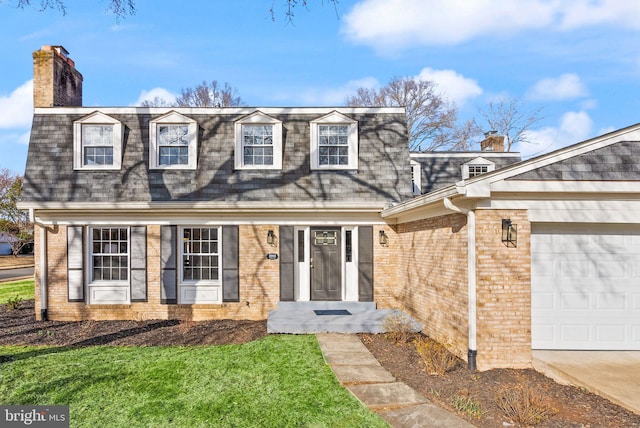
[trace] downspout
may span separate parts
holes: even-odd
[[[445,197],[443,201],[445,208],[455,212],[461,213],[467,215],[467,230],[468,234],[467,241],[467,258],[468,270],[467,268],[468,286],[468,367],[472,372],[477,370],[476,360],[477,358],[477,327],[476,304],[477,306],[476,293],[477,284],[476,279],[476,230],[475,211],[461,208],[453,204],[449,198]]]
[[[40,295],[40,303],[41,321],[48,321],[47,280],[47,225],[37,221],[34,214],[34,210],[31,208],[29,212],[30,221],[34,224],[40,227],[41,231],[40,236],[40,243],[39,247],[40,253]]]

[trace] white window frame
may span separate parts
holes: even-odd
[[[98,111],[96,111],[87,116],[73,122],[74,148],[73,170],[117,170],[121,169],[122,159],[122,149],[124,133],[124,128],[121,122],[113,118]],[[111,125],[113,129],[112,135],[113,139],[112,145],[113,149],[113,164],[84,164],[83,137],[83,125]]]
[[[461,168],[462,179],[465,180],[471,178],[470,175],[469,166],[487,166],[487,173],[491,172],[495,170],[495,163],[481,157],[478,157],[462,165]],[[480,175],[475,175],[476,177]]]
[[[115,225],[95,225],[87,228],[87,248],[86,246],[87,268],[86,277],[88,292],[88,304],[130,304],[131,258],[131,228],[127,226]],[[93,258],[94,254],[93,249],[93,231],[96,229],[125,229],[127,234],[127,280],[93,280]],[[123,253],[114,253],[118,255]]]
[[[235,154],[234,158],[235,164],[235,169],[271,169],[278,170],[282,169],[282,121],[265,114],[259,111],[256,111],[248,116],[236,121],[234,125],[235,135]],[[243,130],[243,125],[253,125],[272,126],[272,135],[273,161],[271,165],[244,165],[244,158]]]
[[[311,155],[310,164],[312,170],[358,170],[358,122],[336,111],[335,111],[310,122],[310,151]],[[320,165],[319,158],[319,127],[326,125],[346,125],[349,127],[348,134],[348,163],[345,165]]]
[[[223,254],[223,244],[222,227],[214,225],[186,225],[178,227],[178,270],[178,304],[218,304],[222,303]],[[207,229],[216,229],[218,234],[218,250],[217,254],[218,260],[218,280],[184,280],[184,260],[185,256],[184,247],[184,230],[192,228]]]
[[[174,111],[173,111],[150,121],[149,126],[149,169],[176,169],[195,170],[197,166],[198,125],[196,121]],[[188,163],[176,165],[161,165],[159,157],[160,156],[157,137],[160,125],[175,125],[188,127]]]
[[[422,174],[422,165],[418,162],[414,160],[410,160],[411,173],[412,179],[412,193],[417,196],[422,194],[421,182]]]

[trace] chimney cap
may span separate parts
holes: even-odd
[[[493,136],[493,135],[497,135],[498,133],[498,131],[496,130],[491,130],[484,133],[485,138],[486,137]]]

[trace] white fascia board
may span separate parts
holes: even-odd
[[[510,209],[527,210],[529,221],[533,222],[604,223],[640,223],[640,198],[636,200],[627,200],[607,198],[598,198],[594,195],[593,199],[585,200],[584,196],[574,199],[568,199],[567,195],[556,194],[557,199],[536,199],[536,194],[527,199],[497,199],[485,200],[478,208],[487,209]],[[549,197],[548,195],[539,195],[540,198]]]
[[[497,158],[506,157],[510,158],[515,157],[521,157],[520,152],[504,152],[482,151],[462,151],[450,152],[445,151],[441,152],[410,152],[410,159],[431,158],[473,158],[477,157],[492,158]]]
[[[386,219],[390,219],[395,218],[402,214],[405,214],[412,211],[429,210],[434,205],[441,205],[443,204],[442,200],[446,197],[451,197],[460,194],[455,186],[450,186],[424,195],[418,196],[394,206],[387,207],[382,211],[381,216]]]
[[[159,212],[155,211],[135,212],[110,212],[66,211],[40,211],[36,213],[36,219],[40,224],[53,225],[83,224],[90,225],[118,224],[127,225],[220,225],[288,225],[311,226],[380,225],[385,224],[378,213],[316,213],[307,212],[303,213],[227,213],[175,212]]]
[[[168,202],[19,202],[19,209],[51,210],[118,211],[144,211],[148,210],[159,211],[175,211],[226,212],[236,213],[245,212],[350,212],[380,212],[384,207],[384,203],[342,202],[211,202],[207,201],[197,202]]]
[[[554,193],[640,193],[640,182],[634,181],[541,181],[514,180],[510,181],[502,181],[491,183],[491,192],[510,192],[533,193],[549,192]]]
[[[97,110],[105,114],[148,114],[161,115],[174,111],[181,114],[194,115],[222,115],[226,114],[233,115],[247,115],[253,113],[257,110],[265,114],[317,114],[319,115],[328,114],[335,111],[344,114],[382,114],[405,113],[405,107],[223,107],[219,108],[213,107],[56,107],[52,108],[34,108],[35,114],[46,114],[50,115],[61,114],[87,114]]]

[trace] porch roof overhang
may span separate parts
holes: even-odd
[[[382,223],[380,213],[385,205],[379,201],[370,203],[354,202],[297,202],[277,201],[265,203],[264,201],[234,201],[230,202],[212,201],[198,202],[166,201],[134,202],[51,202],[20,202],[18,208],[29,211],[31,218],[42,224],[52,225],[57,224],[117,222],[134,222],[143,219],[149,223],[159,224],[181,222],[212,222],[224,223],[229,222],[257,224],[264,223],[283,223],[299,221],[310,223],[319,222],[324,224],[332,222],[373,222]]]

